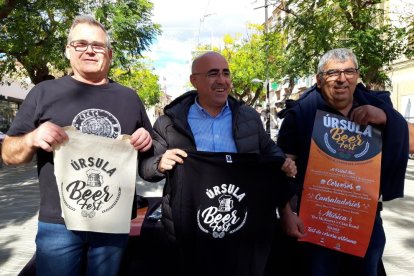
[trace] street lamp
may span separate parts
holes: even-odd
[[[266,86],[266,131],[269,135],[271,134],[270,127],[270,103],[269,94],[270,90],[269,75],[269,63],[268,59],[269,53],[268,55],[269,50],[268,35],[268,6],[274,4],[270,4],[269,5],[268,0],[265,0],[265,4],[261,7],[255,8],[256,9],[264,7],[265,9],[265,39],[265,54],[266,52],[265,59],[266,57],[265,64],[265,73],[266,81],[265,79],[264,83]]]
[[[207,13],[209,14],[204,14],[200,19],[198,34],[197,42],[197,46],[199,46],[200,41],[200,37],[202,26],[203,25],[206,18],[210,16],[217,14],[215,13]],[[212,40],[212,32],[210,32],[210,36],[211,36],[210,40]]]

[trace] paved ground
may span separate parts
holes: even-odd
[[[35,248],[34,240],[37,224],[37,213],[39,202],[39,196],[36,172],[33,165],[26,165],[21,167],[11,168],[3,166],[0,170],[0,267],[0,275],[16,275],[32,256]]]
[[[396,276],[403,276],[414,275],[414,190],[414,160],[409,160],[406,176],[405,189],[405,196],[403,199],[399,199],[384,203],[384,210],[382,214],[387,241],[383,258],[387,275]]]
[[[0,276],[16,276],[32,256],[35,248],[34,242],[37,224],[37,214],[39,199],[36,170],[32,163],[24,166],[10,167],[3,166],[0,171]],[[387,238],[387,243],[384,255],[385,268],[388,276],[401,276],[414,275],[414,211],[414,166],[414,161],[410,160],[407,173],[406,182],[405,198],[386,203],[382,216]],[[162,183],[156,185],[137,180],[138,193],[148,196],[156,196],[161,194]]]
[[[21,166],[6,166],[0,167],[0,268],[0,276],[13,276],[17,275],[33,255],[35,248],[35,237],[37,229],[37,221],[39,201],[39,196],[36,166],[32,163]],[[162,192],[162,182],[158,183],[147,183],[138,178],[137,183],[137,193],[146,196],[160,196]]]

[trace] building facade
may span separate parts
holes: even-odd
[[[0,131],[4,133],[7,131],[17,112],[20,106],[28,93],[33,86],[29,81],[22,82],[10,81],[5,80],[0,86]]]

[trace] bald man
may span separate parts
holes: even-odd
[[[140,175],[148,181],[158,181],[162,179],[178,164],[183,164],[189,151],[240,153],[253,153],[261,155],[282,157],[285,161],[281,168],[288,176],[294,176],[296,172],[296,164],[287,157],[265,131],[259,113],[253,108],[244,104],[229,95],[232,88],[231,74],[227,60],[221,54],[214,52],[207,52],[196,58],[193,62],[191,70],[190,81],[196,90],[186,92],[164,108],[164,114],[155,122],[154,127],[155,136],[153,137],[154,149],[154,155],[144,160],[140,167]],[[163,220],[167,233],[174,237],[174,224],[171,212],[173,207],[169,199],[173,185],[171,179],[167,178],[163,196]],[[282,216],[290,216],[292,212],[288,203],[281,210]]]

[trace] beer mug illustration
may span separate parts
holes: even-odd
[[[230,212],[233,207],[233,200],[231,195],[222,195],[218,198],[219,204],[219,208],[217,209],[221,212]]]
[[[87,186],[94,187],[101,187],[101,186],[103,183],[103,176],[99,173],[102,173],[99,171],[94,169],[90,169],[86,172],[87,176]]]

